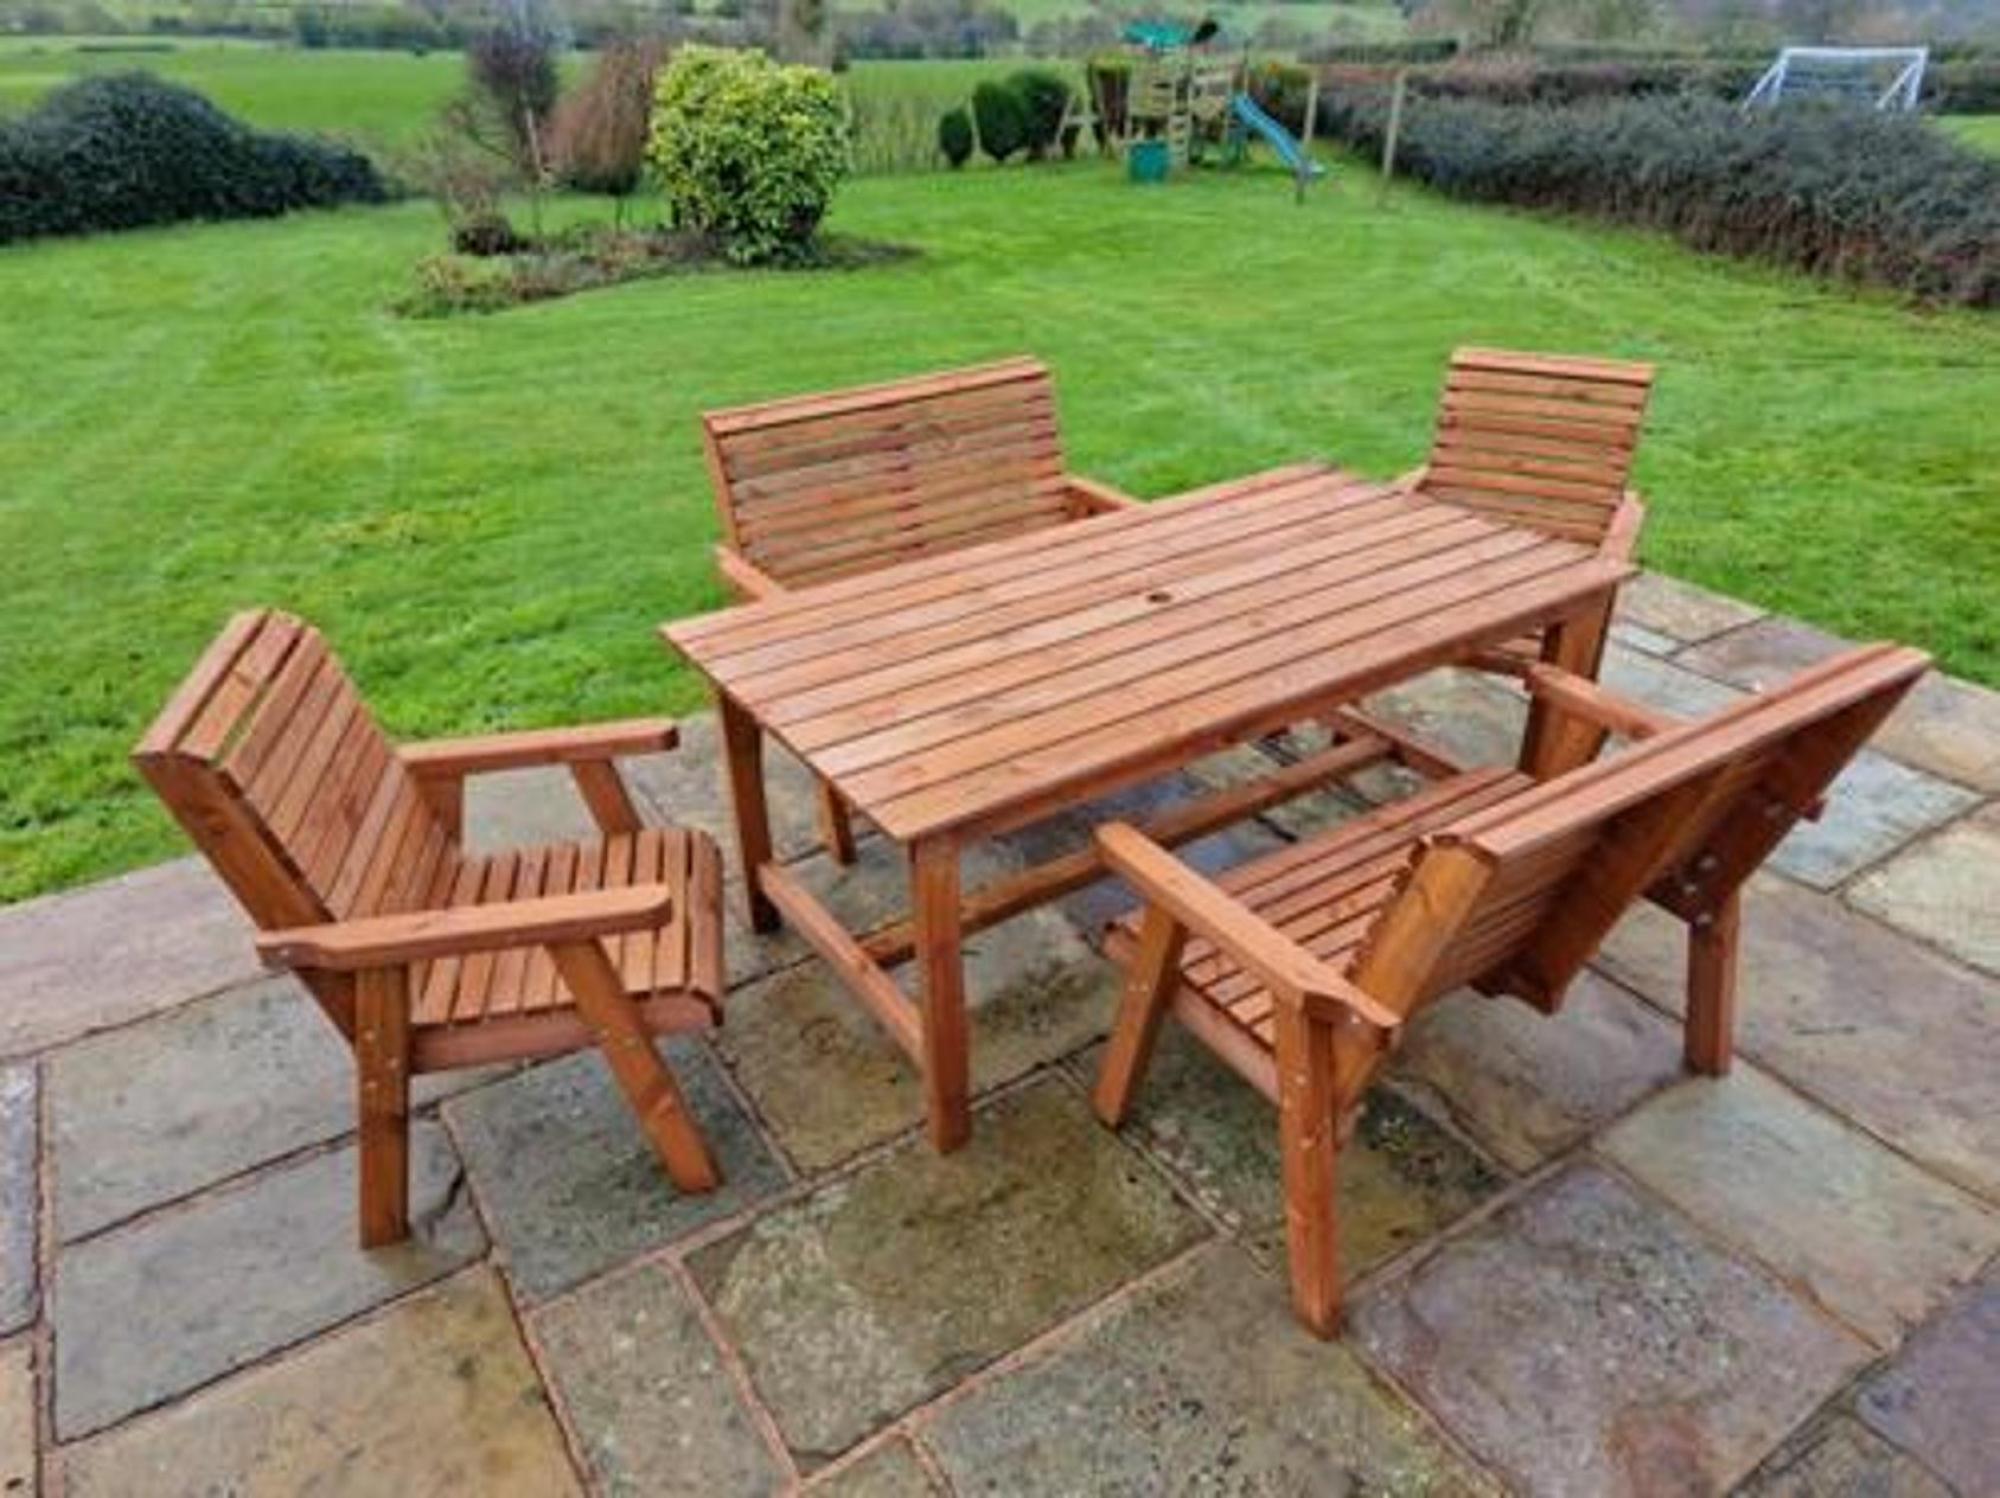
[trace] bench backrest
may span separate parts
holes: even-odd
[[[704,436],[721,522],[731,546],[780,583],[804,584],[872,570],[921,554],[960,548],[1072,519],[1050,372],[1038,361],[1022,358],[890,383],[712,412],[703,417]]]
[[[138,768],[260,927],[270,929],[425,906],[457,860],[457,846],[317,630],[286,613],[262,610],[236,615],[212,643],[132,753]]]
[[[1541,784],[1432,835],[1369,940],[1354,973],[1361,986],[1400,1011],[1466,983],[1512,992],[1550,1008],[1635,900],[1647,895],[1696,923],[1720,910],[1826,788],[1927,667],[1927,656],[1902,646],[1863,646],[1808,670],[1784,685]]]
[[[1626,491],[1654,371],[1649,364],[1461,348],[1452,357],[1441,402],[1434,445],[1420,487],[1423,492],[1514,523],[1593,544],[1602,540]]]

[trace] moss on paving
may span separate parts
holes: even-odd
[[[1148,191],[1092,164],[861,182],[839,200],[835,228],[919,246],[921,259],[859,272],[702,277],[637,284],[482,318],[413,323],[384,311],[441,235],[427,204],[0,250],[0,411],[0,899],[18,898],[166,856],[185,846],[125,766],[125,750],[228,611],[261,601],[297,608],[325,626],[395,733],[417,735],[687,708],[703,695],[653,638],[658,621],[722,602],[705,550],[714,530],[694,419],[701,408],[1031,350],[1053,362],[1075,466],[1151,496],[1317,452],[1386,475],[1421,456],[1447,351],[1465,341],[1654,358],[1663,372],[1638,475],[1653,505],[1643,553],[1650,564],[1847,634],[1914,640],[1958,673],[2000,684],[2000,506],[2000,322],[1970,314],[1929,315],[1764,270],[1699,259],[1666,243],[1400,193],[1378,208],[1371,184],[1346,167],[1298,208],[1274,171],[1205,175]]]

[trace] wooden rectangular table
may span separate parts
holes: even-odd
[[[1032,823],[1263,733],[1339,713],[1363,694],[1533,629],[1549,628],[1547,656],[1568,668],[1594,672],[1616,587],[1633,567],[1594,549],[1317,465],[1297,465],[1061,527],[918,560],[663,627],[663,633],[715,686],[750,921],[765,931],[784,918],[825,958],[923,1071],[933,1143],[950,1150],[967,1138],[969,1051],[961,956],[962,935],[1100,877],[1091,849],[963,895],[959,856],[967,842]],[[772,733],[908,854],[911,920],[865,936],[851,933],[774,858],[761,768],[763,735]],[[1379,725],[1348,715],[1333,748],[1256,785],[1223,791],[1158,818],[1147,830],[1169,842],[1198,836],[1373,760],[1411,750]],[[1552,722],[1531,716],[1522,758],[1546,771],[1595,748],[1558,744]],[[920,1002],[908,1000],[883,969],[913,954],[919,960]]]

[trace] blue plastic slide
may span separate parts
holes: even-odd
[[[1324,175],[1325,168],[1305,151],[1300,142],[1247,95],[1239,93],[1232,96],[1230,106],[1233,115],[1243,126],[1255,131],[1267,141],[1287,168],[1291,170],[1302,189],[1305,183]]]

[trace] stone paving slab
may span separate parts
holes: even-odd
[[[1879,750],[1920,769],[1965,784],[1987,794],[2000,793],[2000,692],[1932,672],[1923,677],[1872,740]]]
[[[56,1338],[56,1424],[60,1438],[80,1436],[178,1394],[455,1270],[485,1252],[486,1240],[460,1187],[462,1172],[443,1131],[433,1122],[418,1121],[411,1136],[411,1239],[389,1248],[365,1252],[356,1245],[356,1152],[349,1146],[287,1164],[243,1184],[62,1250],[57,1259],[53,1297]]]
[[[685,1037],[666,1042],[664,1054],[724,1176],[720,1188],[705,1194],[683,1194],[669,1181],[597,1051],[584,1051],[452,1099],[444,1106],[447,1119],[465,1154],[467,1169],[517,1296],[537,1302],[720,1217],[742,1210],[785,1185],[786,1176],[729,1090],[713,1057],[701,1042]]]
[[[1838,901],[1771,876],[1757,876],[1746,896],[1738,1001],[1738,1041],[1743,1053],[1821,1103],[1888,1141],[1941,1175],[2000,1204],[2000,1109],[1993,1106],[2000,1072],[2000,984],[1956,965],[1844,908]],[[1684,1005],[1685,926],[1652,906],[1640,906],[1615,929],[1597,961],[1606,971],[1677,1014]]]
[[[867,1455],[812,1485],[809,1491],[820,1498],[946,1498],[946,1490],[934,1481],[906,1439],[894,1436],[870,1451]]]
[[[67,1242],[272,1159],[353,1131],[356,1114],[354,1069],[349,1048],[306,991],[288,976],[237,988],[136,1025],[86,1039],[54,1053],[47,1067],[57,1233]],[[412,1097],[418,1105],[502,1074],[501,1068],[482,1068],[417,1078]]]
[[[1175,1200],[1156,1172],[1101,1128],[1067,1084],[1051,1078],[978,1109],[969,1146],[942,1158],[918,1140],[692,1254],[688,1266],[742,1355],[755,1385],[803,1466],[815,1466],[1204,1235],[1201,1221]]]
[[[0,908],[0,1058],[42,1049],[262,975],[248,922],[226,889],[197,858],[183,858],[74,890]]]
[[[1700,719],[1722,710],[1743,697],[1743,691],[1664,659],[1613,642],[1605,651],[1599,677],[1604,686],[1616,694],[1633,699],[1678,719]]]
[[[1524,1173],[1567,1149],[1649,1093],[1682,1075],[1682,1048],[1678,1028],[1618,986],[1587,970],[1573,985],[1562,1010],[1552,1017],[1510,998],[1460,992],[1424,1010],[1409,1027],[1389,1071],[1399,1085],[1414,1088],[1507,1167]]]
[[[1750,623],[1762,617],[1763,611],[1747,603],[1656,572],[1644,572],[1620,586],[1615,617],[1685,642],[1695,642]]]
[[[1684,642],[1670,635],[1626,619],[1615,619],[1608,634],[1610,640],[1624,647],[1660,657],[1670,656],[1682,648]]]
[[[1955,1498],[1951,1490],[1911,1455],[1881,1439],[1844,1413],[1816,1422],[1769,1459],[1756,1475],[1737,1490],[1739,1498]]]
[[[1865,867],[1887,857],[1926,832],[1969,810],[1977,801],[1976,793],[1863,749],[1835,780],[1827,792],[1827,806],[1818,822],[1799,822],[1772,856],[1770,867],[1817,888],[1831,889]]]
[[[2000,1266],[1995,1267],[1949,1309],[1912,1337],[1899,1357],[1864,1386],[1856,1403],[1860,1418],[1879,1434],[1909,1451],[1966,1495],[2000,1491],[2000,1312]]]
[[[38,1108],[35,1070],[29,1065],[0,1067],[0,1337],[31,1323],[38,1311],[37,1228],[40,1205],[38,1169]]]
[[[627,765],[630,783],[661,822],[703,829],[717,839],[732,870],[737,864],[729,797],[722,768],[720,735],[716,714],[706,710],[679,718],[680,744],[672,753],[635,760]],[[765,779],[774,846],[779,857],[788,861],[819,849],[813,776],[792,754],[767,735],[765,742]],[[855,820],[856,837],[869,836],[872,830],[864,818]]]
[[[1846,894],[1853,904],[1991,974],[2000,976],[2000,804],[1994,804],[1912,847],[1860,878]]]
[[[1678,662],[1701,673],[1750,690],[1765,691],[1782,684],[1809,667],[1852,647],[1854,643],[1785,616],[1768,616],[1688,647],[1676,656]]]
[[[1549,1495],[1719,1491],[1742,1476],[1868,1359],[1868,1347],[1754,1268],[1724,1255],[1688,1224],[1595,1166],[1567,1168],[1400,1279],[1363,1296],[1352,1315],[1352,1338],[1465,1443],[1521,1489]]]
[[[1447,667],[1378,693],[1365,700],[1367,710],[1431,743],[1468,766],[1512,764],[1518,755],[1527,713],[1527,697],[1510,683],[1486,674]]]
[[[1165,1026],[1123,1132],[1163,1161],[1188,1193],[1278,1267],[1285,1263],[1284,1207],[1276,1112],[1270,1104],[1177,1026]],[[1342,1151],[1337,1178],[1343,1265],[1352,1277],[1431,1235],[1498,1189],[1504,1179],[1471,1150],[1393,1092],[1379,1087],[1369,1095],[1354,1136]],[[1073,1070],[1087,1088],[1095,1083],[1102,1047],[1080,1055]]]
[[[1235,1246],[1220,1242],[1203,1249],[1080,1332],[1057,1343],[922,1422],[919,1428],[957,1490],[966,1493],[1330,1493],[1462,1494],[1492,1491],[1481,1478],[1458,1461],[1409,1408],[1378,1386],[1343,1345],[1318,1342],[1295,1323],[1281,1283],[1260,1271]]]
[[[1613,1128],[1597,1145],[1604,1155],[1727,1241],[1735,1243],[1886,1349],[1898,1341],[2000,1249],[2000,1215],[1771,1080],[1752,1066],[1740,1065],[1726,1079],[1694,1079],[1665,1093]]]
[[[296,1494],[479,1495],[483,1498],[548,1498],[578,1492],[559,1430],[519,1337],[497,1276],[478,1267],[277,1362],[248,1372],[164,1411],[68,1450],[62,1458],[70,1498],[173,1498],[228,1494],[235,1498],[290,1498]]]
[[[686,1292],[663,1266],[649,1263],[595,1282],[536,1315],[531,1325],[547,1369],[600,1491],[615,1495],[748,1495],[781,1492],[789,1478],[741,1401]]]
[[[0,1346],[0,1493],[9,1498],[31,1498],[36,1492],[36,1434],[37,1421],[32,1344],[27,1337]]]

